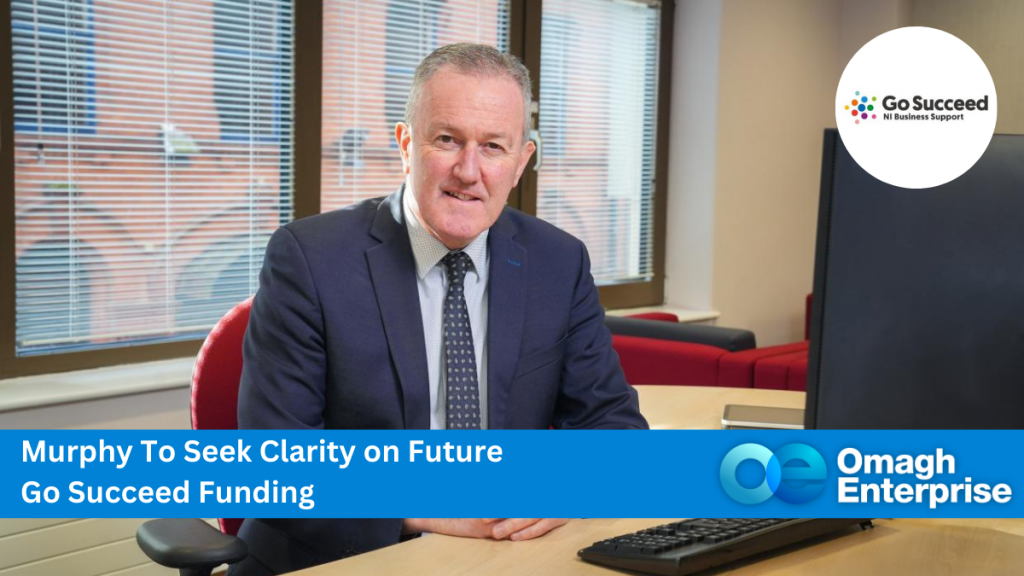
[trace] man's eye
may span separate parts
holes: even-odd
[[[438,137],[438,141],[444,144],[449,144],[453,142],[454,141],[452,137],[448,135],[443,135]]]
[[[495,151],[499,151],[503,150],[503,149],[499,144],[491,142],[486,145],[489,150]]]

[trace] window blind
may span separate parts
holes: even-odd
[[[404,181],[395,136],[395,124],[403,120],[406,99],[416,65],[437,47],[456,42],[487,43],[505,52],[508,45],[509,0],[325,0],[324,27],[321,207],[324,211],[345,206],[363,199],[390,194]]]
[[[273,230],[292,216],[292,8],[289,0],[12,0],[15,141],[16,281],[16,354],[29,355],[201,338],[226,311],[255,291],[265,243]]]
[[[538,176],[537,215],[577,236],[586,243],[592,259],[592,272],[598,285],[648,281],[653,277],[653,230],[655,155],[658,82],[660,3],[637,0],[544,0],[542,12],[539,130],[543,139],[543,164]]]

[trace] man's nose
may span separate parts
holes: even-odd
[[[453,169],[453,173],[463,184],[472,184],[479,180],[480,176],[480,169],[478,152],[479,148],[474,145],[467,145],[462,148],[457,161]]]

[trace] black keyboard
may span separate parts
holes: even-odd
[[[693,519],[659,526],[597,542],[578,552],[578,556],[589,562],[617,568],[654,574],[679,576],[691,574],[855,525],[865,528],[872,526],[870,519]]]

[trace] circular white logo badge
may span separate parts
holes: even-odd
[[[883,182],[904,188],[919,189],[937,186],[957,178],[973,166],[987,148],[995,129],[997,114],[997,98],[992,78],[985,64],[969,46],[951,34],[931,28],[906,27],[880,35],[861,48],[848,64],[840,80],[836,96],[836,119],[839,132],[848,151],[863,169]]]

